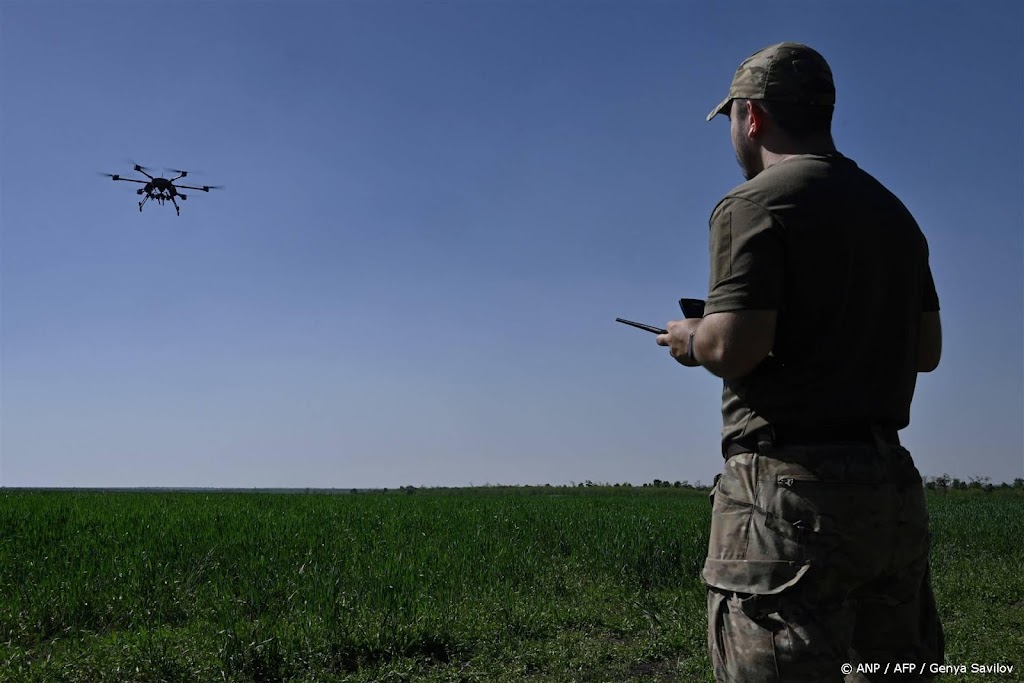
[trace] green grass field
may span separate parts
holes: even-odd
[[[487,490],[345,495],[190,493],[97,493],[8,491],[0,493],[0,682],[120,681],[711,681],[705,649],[704,589],[699,580],[711,511],[705,494],[685,489],[534,489],[532,493]],[[969,492],[931,495],[934,583],[947,632],[947,661],[952,664],[999,663],[1015,664],[1015,674],[1002,680],[1024,680],[1024,498],[1014,494]],[[966,674],[956,681],[993,680],[993,675]]]

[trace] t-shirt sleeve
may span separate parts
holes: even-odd
[[[768,211],[754,202],[734,197],[727,197],[715,209],[710,220],[710,249],[711,265],[709,291],[704,314],[740,310],[778,310],[782,308],[784,265],[784,253],[780,226]]]

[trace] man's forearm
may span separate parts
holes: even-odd
[[[702,322],[693,336],[693,356],[695,361],[713,374],[724,379],[733,379],[739,376],[737,368],[732,367],[731,360],[727,354],[725,345],[722,335],[716,333],[712,326]]]
[[[695,360],[713,374],[727,380],[736,379],[750,373],[770,352],[774,338],[775,311],[745,311],[713,314],[703,319],[697,328],[693,340],[693,353]]]

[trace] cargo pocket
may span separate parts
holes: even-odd
[[[808,571],[810,565],[784,561],[754,560],[716,560],[707,558],[702,573],[702,578],[708,586],[726,591],[756,595],[773,595],[778,594],[796,585]]]
[[[797,584],[809,569],[810,563],[804,549],[814,525],[805,519],[806,514],[796,518],[786,514],[787,506],[781,497],[785,494],[773,482],[752,479],[759,463],[752,463],[752,467],[730,472],[720,481],[715,494],[708,554],[701,576],[707,585],[721,590],[758,595],[772,595],[780,593]]]

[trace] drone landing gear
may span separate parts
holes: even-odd
[[[176,210],[176,215],[180,215],[180,208],[175,200],[173,196],[170,197],[170,198]]]

